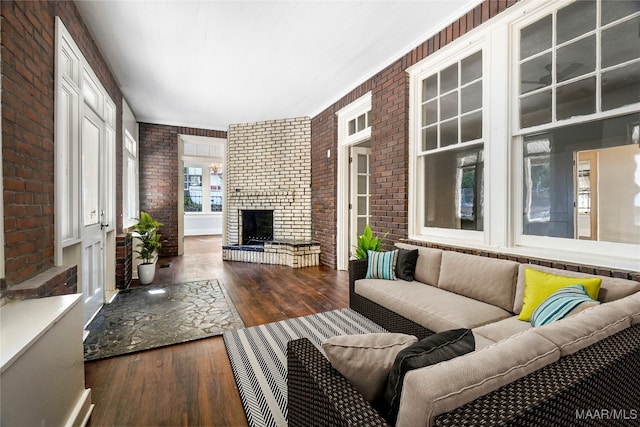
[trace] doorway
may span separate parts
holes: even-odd
[[[368,141],[350,148],[349,166],[350,170],[349,195],[349,241],[350,255],[353,251],[354,246],[357,246],[357,237],[363,233],[365,227],[370,221],[370,157],[371,151]]]

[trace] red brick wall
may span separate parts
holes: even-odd
[[[226,131],[211,130],[144,123],[139,123],[139,150],[140,210],[149,213],[157,220],[164,224],[160,231],[162,235],[162,247],[160,251],[160,256],[178,256],[178,175],[179,171],[178,144],[178,134],[222,138],[228,137]]]
[[[53,265],[54,243],[54,98],[55,15],[60,17],[117,106],[117,158],[121,158],[122,136],[121,105],[122,95],[114,79],[82,20],[74,3],[63,1],[39,2],[1,0],[0,5],[2,20],[1,36],[2,62],[2,124],[4,191],[6,287],[17,284],[46,270]],[[117,212],[121,212],[121,185],[118,184]],[[117,162],[116,176],[121,177],[121,162]],[[123,220],[119,217],[119,229]]]
[[[312,119],[312,169],[313,239],[321,243],[321,263],[336,268],[336,218],[337,155],[327,158],[326,153],[329,148],[334,154],[337,149],[337,111],[371,89],[372,95],[372,107],[370,119],[372,128],[371,141],[371,225],[375,234],[390,233],[385,241],[387,248],[400,239],[408,237],[408,117],[409,109],[408,94],[409,84],[406,69],[472,29],[485,22],[515,3],[515,0],[485,0],[482,4],[467,13],[362,84],[358,89],[348,94]]]

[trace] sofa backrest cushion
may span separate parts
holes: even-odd
[[[406,374],[397,422],[397,427],[408,427],[432,425],[433,420],[439,415],[452,410],[558,360],[561,354],[555,344],[529,330],[498,343],[445,362],[412,371]]]
[[[511,261],[466,254],[450,251],[443,251],[438,287],[462,295],[497,306],[509,311],[513,309],[516,281],[519,263]]]
[[[612,302],[607,303],[608,307],[614,308],[630,316],[632,326],[640,323],[640,292],[637,292],[631,295],[617,300]]]
[[[594,275],[542,266],[529,264],[519,264],[518,274],[514,304],[512,311],[518,315],[522,310],[525,287],[525,269],[532,268],[542,272],[578,278],[587,277],[597,277],[602,279],[598,299],[602,302],[608,302],[613,301],[640,291],[640,282],[625,279]]]
[[[561,352],[562,356],[570,355],[618,332],[627,328],[631,325],[631,319],[629,315],[606,304],[602,304],[590,308],[570,317],[536,328],[531,330],[557,345]]]
[[[439,280],[441,260],[443,251],[438,249],[417,246],[401,243],[396,243],[396,247],[409,250],[418,249],[419,255],[416,264],[414,276],[414,280],[433,286],[437,286]]]

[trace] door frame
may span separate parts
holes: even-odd
[[[350,148],[371,138],[371,125],[355,133],[349,134],[349,121],[371,110],[371,91],[364,95],[343,108],[336,113],[338,121],[337,161],[336,216],[336,269],[347,271],[351,252],[349,246],[350,237],[349,216],[350,190],[349,192],[350,173],[349,166]],[[331,149],[326,155],[331,158]]]

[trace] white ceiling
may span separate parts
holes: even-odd
[[[146,1],[80,0],[77,5],[97,44],[105,57],[138,121],[143,122],[224,130],[231,124],[316,115],[351,90],[478,4],[481,0],[311,1]]]

